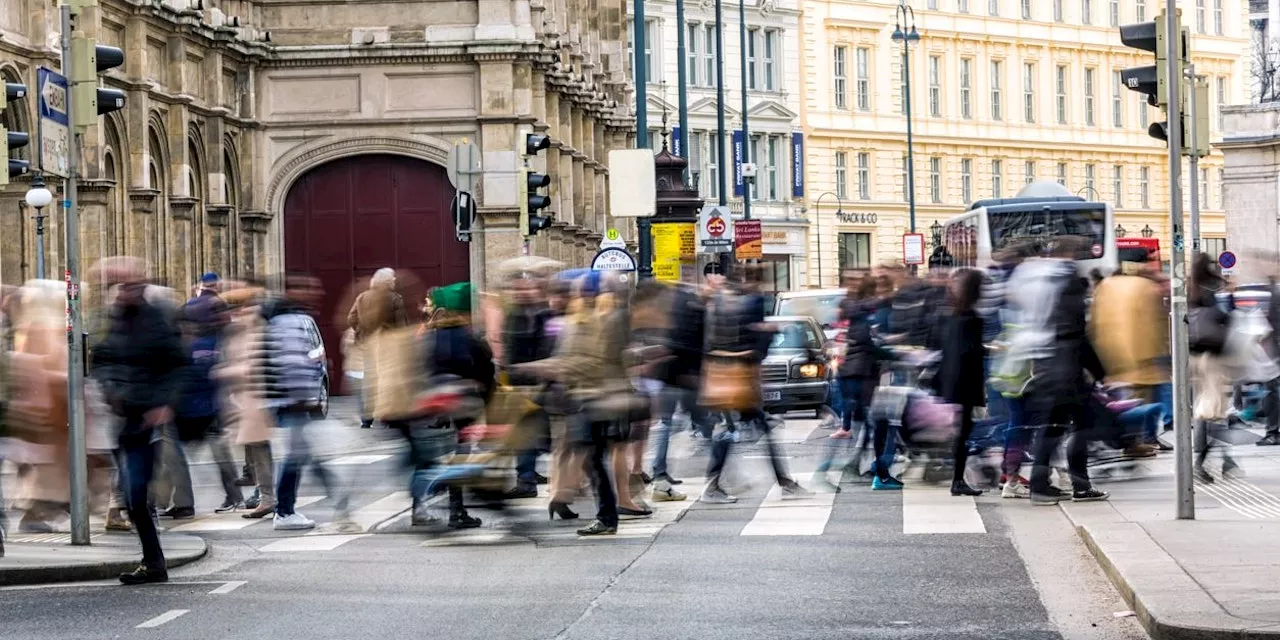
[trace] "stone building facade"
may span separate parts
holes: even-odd
[[[555,143],[532,163],[552,176],[553,229],[533,241],[532,252],[578,264],[588,260],[606,223],[607,149],[627,146],[634,128],[629,116],[623,3],[574,0],[477,0],[351,3],[334,0],[100,0],[102,6],[80,27],[103,43],[122,48],[127,56],[123,67],[105,73],[105,83],[127,92],[127,108],[103,118],[86,133],[80,199],[85,263],[120,252],[150,259],[159,277],[177,286],[192,283],[208,269],[233,277],[259,276],[294,268],[341,265],[352,283],[377,266],[420,266],[401,253],[378,256],[378,245],[414,248],[402,236],[410,229],[427,239],[422,253],[432,253],[439,243],[455,242],[447,205],[453,194],[443,169],[451,146],[463,139],[477,143],[484,157],[476,191],[478,218],[471,245],[441,250],[460,254],[461,277],[484,283],[495,263],[523,252],[517,228],[517,175],[525,133],[547,133]],[[0,6],[0,76],[35,90],[37,67],[59,68],[58,8],[52,0],[9,0]],[[17,179],[0,197],[0,280],[15,284],[34,275],[34,219],[20,204],[29,184]],[[8,127],[33,132],[31,148],[16,153],[35,163],[35,96],[9,105]],[[336,172],[301,195],[299,186],[319,168],[345,161],[353,181],[335,192]],[[50,273],[61,273],[61,215],[50,215],[47,242]],[[388,158],[382,182],[368,175],[360,158]],[[394,205],[382,227],[373,208],[384,195]],[[344,199],[345,213],[333,208]]]
[[[1242,283],[1261,282],[1274,275],[1280,250],[1280,133],[1280,103],[1272,102],[1264,104],[1237,105],[1224,108],[1225,132],[1222,142],[1216,145],[1225,158],[1223,190],[1225,208],[1231,213],[1226,219],[1227,246],[1239,257],[1233,275]]]

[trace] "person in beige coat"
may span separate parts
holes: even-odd
[[[255,289],[243,289],[222,294],[233,315],[231,324],[227,327],[222,350],[222,361],[214,371],[214,376],[221,384],[224,396],[221,403],[222,421],[234,436],[236,445],[244,448],[247,464],[257,489],[257,506],[242,516],[248,519],[258,519],[274,513],[275,508],[274,475],[270,443],[272,416],[252,388],[252,348],[264,326],[257,305],[263,292]]]

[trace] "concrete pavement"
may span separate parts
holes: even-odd
[[[92,534],[89,546],[71,546],[69,534],[30,535],[18,534],[6,541],[4,555],[0,560],[0,586],[22,585],[111,579],[138,566],[141,558],[141,548],[134,534]],[[196,536],[177,534],[161,535],[167,566],[171,568],[181,567],[204,557],[208,549],[206,541]]]

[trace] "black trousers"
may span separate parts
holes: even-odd
[[[1050,465],[1053,454],[1064,435],[1070,435],[1067,447],[1067,463],[1074,491],[1084,491],[1091,488],[1087,467],[1088,457],[1089,428],[1092,422],[1086,414],[1084,403],[1056,406],[1049,414],[1049,424],[1042,426],[1037,433],[1033,448],[1034,461],[1030,484],[1031,492],[1044,494],[1049,488]]]
[[[968,449],[968,443],[974,428],[973,412],[975,407],[962,405],[960,413],[960,429],[953,444],[953,483],[963,482],[967,463]]]
[[[597,514],[596,519],[606,526],[617,526],[619,522],[617,496],[611,480],[612,476],[608,464],[611,446],[613,442],[608,436],[609,422],[595,422],[589,425],[590,440],[587,446],[587,465],[593,489],[597,498]]]

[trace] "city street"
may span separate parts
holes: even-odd
[[[783,503],[772,483],[762,445],[742,443],[730,463],[730,482],[743,500],[731,506],[687,502],[657,503],[654,518],[622,522],[618,537],[580,540],[573,531],[582,521],[547,523],[543,500],[521,500],[504,514],[476,508],[486,527],[458,535],[410,532],[403,472],[386,441],[376,453],[351,453],[329,459],[351,486],[353,516],[362,531],[335,533],[325,527],[333,512],[310,477],[304,482],[302,510],[323,525],[311,533],[272,531],[269,523],[210,513],[220,498],[212,466],[193,466],[198,488],[197,520],[163,523],[170,531],[200,534],[212,543],[206,560],[172,572],[169,584],[127,590],[110,582],[5,589],[0,618],[6,637],[325,638],[371,637],[528,638],[1145,638],[1134,617],[1117,617],[1127,609],[1059,509],[1039,509],[995,497],[951,498],[942,487],[911,486],[904,492],[872,492],[846,475],[843,492]],[[829,434],[814,420],[791,419],[779,434],[791,472],[807,484]],[[680,488],[695,496],[706,455],[684,432],[673,441],[674,472],[687,480]],[[355,438],[372,439],[379,431],[362,431],[346,424]],[[579,501],[574,510],[589,517],[590,501]]]

